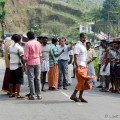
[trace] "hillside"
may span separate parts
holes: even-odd
[[[6,6],[7,14],[5,22],[5,29],[7,33],[25,33],[29,30],[39,31],[41,33],[52,33],[57,34],[59,33],[64,34],[68,34],[73,28],[78,27],[78,24],[84,20],[84,17],[85,15],[88,11],[88,9],[83,6],[82,6],[82,2],[81,5],[81,6],[77,6],[70,3],[65,2],[61,0],[8,0]],[[68,29],[69,27],[69,31]],[[89,17],[88,18],[89,20]]]

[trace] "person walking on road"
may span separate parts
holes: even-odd
[[[80,41],[77,41],[79,42],[75,45],[74,50],[74,59],[76,67],[76,75],[78,83],[77,84],[73,93],[70,98],[70,99],[75,101],[76,102],[81,102],[79,101],[87,103],[87,101],[83,98],[83,94],[84,90],[88,90],[91,89],[92,85],[91,87],[90,84],[87,82],[91,79],[96,77],[94,75],[92,76],[87,76],[87,60],[86,62],[87,58],[87,53],[86,46],[84,44],[86,40],[86,36],[85,33],[80,33]],[[78,91],[80,91],[79,96],[79,98],[76,96]]]

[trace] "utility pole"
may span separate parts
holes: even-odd
[[[107,29],[108,33],[110,33],[110,12],[111,12],[113,11],[108,11],[108,31]]]

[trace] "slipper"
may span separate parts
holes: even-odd
[[[46,90],[41,90],[42,92],[46,92]]]
[[[18,96],[15,98],[19,99],[26,98],[23,96]]]
[[[24,96],[28,97],[32,94],[29,94],[31,93],[27,94]]]
[[[71,96],[70,99],[76,102],[80,102],[80,99],[76,97],[72,98]]]
[[[37,96],[37,99],[40,100],[43,98],[41,96]]]
[[[105,89],[99,91],[103,92],[109,92],[109,90],[103,90]]]
[[[13,95],[9,95],[9,98],[11,98],[15,97],[14,93]]]
[[[32,96],[30,96],[29,95],[28,100],[34,100],[36,99]]]
[[[88,103],[86,100],[82,99],[81,98],[81,102]]]

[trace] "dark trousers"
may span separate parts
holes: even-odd
[[[68,60],[59,60],[58,63],[59,74],[58,81],[58,87],[62,87],[60,86],[66,87],[68,82]]]

